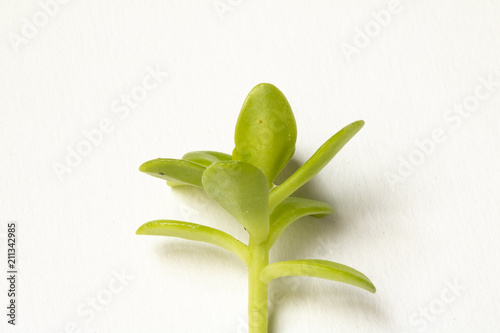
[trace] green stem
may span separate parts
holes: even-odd
[[[269,250],[266,241],[257,244],[251,235],[249,242],[250,262],[248,269],[248,292],[249,296],[248,309],[249,333],[267,333],[268,321],[268,285],[260,280],[260,275],[263,268],[269,264]]]

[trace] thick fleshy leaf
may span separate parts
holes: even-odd
[[[323,260],[294,260],[282,262],[274,263],[267,266],[261,271],[261,279],[264,283],[268,283],[272,280],[276,278],[288,276],[305,276],[321,278],[341,282],[362,288],[370,292],[375,293],[376,289],[372,282],[362,273],[350,267],[341,264]]]
[[[232,161],[232,156],[228,154],[220,152],[210,151],[196,151],[190,152],[185,154],[182,158],[184,160],[190,161],[207,167],[211,165],[212,163],[222,161]]]
[[[268,239],[269,249],[280,236],[283,231],[293,222],[304,216],[311,215],[317,217],[322,217],[330,214],[334,211],[331,206],[324,202],[307,199],[294,197],[290,197],[286,199],[276,207],[270,217],[270,230]]]
[[[206,167],[189,161],[173,159],[158,158],[144,163],[140,166],[139,170],[155,177],[167,180],[169,185],[191,185],[199,187],[202,187],[201,179]],[[172,182],[178,183],[174,184]]]
[[[232,155],[233,160],[249,163],[261,169],[266,176],[270,189],[274,179],[290,160],[294,153],[297,133],[295,118],[286,97],[273,84],[262,83],[252,89],[245,100],[238,118],[235,133],[235,148]]]
[[[228,234],[217,229],[192,223],[172,220],[156,220],[143,224],[136,232],[137,235],[147,235],[166,236],[177,237],[196,241],[200,241],[216,245],[232,252],[240,258],[247,266],[249,262],[249,252],[247,246]]]
[[[364,121],[360,120],[352,123],[343,128],[323,144],[310,159],[282,184],[272,189],[270,193],[270,209],[271,211],[281,202],[310,180],[324,168],[341,149],[364,125]]]
[[[204,173],[202,179],[203,185],[208,194],[241,223],[254,238],[258,244],[267,238],[269,230],[268,197],[269,192],[266,177],[257,167],[247,163],[234,161],[228,162],[217,162],[208,167]]]

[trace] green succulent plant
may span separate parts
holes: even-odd
[[[323,217],[332,213],[332,207],[325,202],[290,196],[298,189],[314,177],[364,125],[364,121],[356,121],[346,126],[324,143],[310,159],[280,185],[274,184],[275,178],[294,155],[297,132],[295,119],[287,99],[274,85],[263,83],[253,88],[246,98],[237,121],[235,133],[235,147],[231,155],[212,151],[198,151],[187,153],[180,159],[159,158],[146,162],[140,166],[139,170],[155,177],[163,179],[171,186],[193,186],[202,188],[238,221],[242,224],[249,234],[249,245],[245,244],[228,234],[217,229],[189,222],[170,220],[158,220],[149,222],[141,226],[136,233],[140,235],[170,236],[209,243],[231,251],[248,266],[248,317],[250,333],[266,333],[268,324],[268,283],[274,279],[287,276],[310,276],[342,282],[362,288],[375,294],[376,289],[372,282],[362,273],[345,265],[324,260],[295,260],[273,263],[269,263],[269,253],[274,243],[291,223],[305,216]]]

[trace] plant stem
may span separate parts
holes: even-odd
[[[248,292],[249,296],[248,311],[249,333],[268,333],[268,285],[260,280],[261,271],[269,262],[269,251],[266,240],[258,245],[250,235],[249,245],[250,257],[250,263],[248,267]]]

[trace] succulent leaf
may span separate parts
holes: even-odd
[[[173,182],[178,183],[174,185],[191,185],[199,187],[202,187],[201,177],[206,168],[199,164],[188,161],[175,159],[158,158],[144,163],[139,167],[139,170],[152,176],[166,180],[174,186]]]
[[[267,177],[269,188],[273,187],[273,181],[277,175],[285,166],[294,154],[297,132],[295,118],[286,97],[273,84],[262,83],[252,89],[245,100],[238,118],[235,131],[235,148],[232,155],[233,160],[249,163],[259,168]]]
[[[281,202],[310,180],[323,169],[342,148],[364,125],[364,121],[360,120],[347,125],[328,140],[319,148],[313,156],[282,184],[273,188],[270,193],[270,209],[271,211]]]
[[[208,194],[213,198],[226,210],[238,220],[246,228],[250,235],[255,237],[256,242],[260,243],[268,237],[269,227],[268,200],[269,191],[266,178],[260,169],[248,163],[233,161],[228,162],[216,162],[206,169],[203,175],[202,180],[203,185]]]
[[[156,220],[143,224],[136,232],[137,235],[147,235],[166,236],[177,237],[190,240],[206,242],[223,248],[232,252],[236,255],[247,265],[249,261],[249,254],[247,246],[228,234],[217,229],[192,223],[172,220]]]
[[[206,167],[210,166],[212,163],[222,161],[232,161],[232,156],[228,154],[220,152],[212,151],[196,151],[190,152],[185,154],[182,158],[182,160],[186,160],[192,162],[202,165]]]
[[[272,280],[276,278],[288,276],[306,276],[326,279],[341,282],[362,288],[372,293],[376,293],[376,289],[372,282],[362,273],[350,267],[334,262],[323,260],[293,260],[291,261],[278,262],[269,265],[264,268],[261,273],[261,279],[264,283],[268,283]]]

